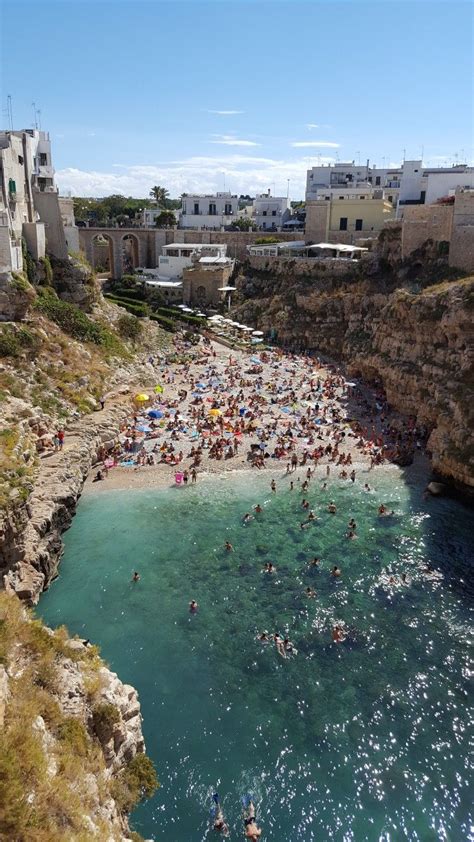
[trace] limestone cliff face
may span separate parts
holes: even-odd
[[[144,753],[140,706],[135,689],[124,684],[103,664],[94,647],[84,645],[82,641],[68,638],[64,629],[50,630],[31,617],[14,595],[0,594],[1,643],[3,664],[0,669],[0,766],[2,781],[2,808],[0,812],[0,839],[40,839],[37,828],[41,829],[41,839],[102,840],[109,842],[126,842],[130,837],[127,815],[130,797],[136,798],[136,791],[129,792],[131,769],[152,767]]]
[[[345,363],[350,373],[368,378],[379,377],[383,382],[390,404],[399,411],[413,415],[432,430],[428,443],[435,471],[474,494],[474,452],[472,431],[474,418],[474,327],[474,278],[442,283],[414,294],[404,289],[382,292],[377,281],[357,281],[328,287],[328,281],[296,282],[291,277],[276,280],[261,276],[241,280],[241,291],[245,297],[249,290],[252,297],[241,304],[236,313],[238,320],[249,321],[265,331],[276,330],[279,341],[294,347],[315,349]]]

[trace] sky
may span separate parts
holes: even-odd
[[[329,0],[211,0],[33,0],[0,0],[2,48],[1,91],[3,126],[8,129],[6,102],[11,95],[14,129],[31,128],[34,120],[33,101],[40,111],[41,128],[50,132],[57,182],[63,195],[103,196],[116,193],[143,198],[156,183],[167,188],[173,198],[184,192],[213,192],[226,189],[233,193],[254,195],[270,188],[274,195],[287,195],[288,183],[291,199],[303,199],[307,168],[322,162],[351,161],[387,166],[422,157],[426,165],[439,166],[473,159],[473,4],[469,2],[418,0]]]

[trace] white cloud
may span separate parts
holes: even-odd
[[[319,128],[319,124],[309,123],[307,124],[306,125],[307,129],[312,130],[310,129],[315,129]]]
[[[244,114],[245,112],[237,110],[212,110],[208,109],[207,112],[208,113],[220,115],[237,115]]]
[[[340,144],[339,143],[323,141],[297,141],[291,143],[291,146],[295,148],[339,148]]]
[[[70,192],[78,196],[106,196],[114,193],[141,198],[146,197],[154,184],[161,184],[169,190],[171,196],[178,196],[183,192],[195,192],[199,193],[214,192],[223,188],[223,173],[228,188],[234,193],[254,195],[269,188],[278,195],[287,195],[287,179],[290,179],[290,196],[295,199],[304,198],[307,169],[315,163],[314,159],[306,156],[291,160],[267,158],[262,156],[235,153],[212,156],[195,156],[182,160],[163,162],[153,165],[116,165],[112,171],[88,171],[75,168],[66,168],[56,172],[57,182],[62,193]],[[335,158],[318,156],[320,163],[333,163]]]
[[[247,147],[255,147],[261,145],[257,143],[249,140],[241,139],[228,135],[214,135],[216,139],[209,142],[216,144],[232,146]]]

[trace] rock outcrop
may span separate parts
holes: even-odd
[[[244,301],[235,312],[237,320],[256,324],[265,331],[274,331],[279,342],[300,349],[313,349],[344,362],[349,373],[369,379],[381,378],[391,405],[402,413],[414,416],[431,431],[428,443],[434,470],[464,491],[474,493],[474,450],[472,433],[474,417],[474,401],[473,348],[474,278],[445,282],[414,292],[404,289],[384,289],[382,282],[375,279],[364,281],[355,279],[350,283],[331,282],[327,275],[323,278],[296,280],[292,276],[274,278],[263,272],[252,276],[248,274],[239,282]]]
[[[139,769],[146,771],[149,795],[156,784],[151,762],[144,755],[145,747],[142,731],[140,706],[135,689],[124,684],[102,662],[95,648],[77,639],[69,639],[64,629],[52,631],[30,617],[15,595],[0,594],[1,645],[4,664],[0,668],[0,754],[7,762],[3,767],[0,759],[0,776],[2,780],[2,808],[0,812],[0,837],[7,839],[39,839],[34,830],[39,826],[47,839],[87,839],[111,842],[128,842],[131,837],[126,814],[132,803],[141,798]],[[9,756],[15,757],[15,762],[8,765]]]

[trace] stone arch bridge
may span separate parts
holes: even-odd
[[[123,274],[131,273],[137,267],[153,267],[157,265],[158,256],[161,252],[161,246],[166,242],[165,233],[155,229],[121,228],[79,228],[79,244],[87,259],[94,268],[103,260],[105,254],[111,276],[116,279],[120,279]]]

